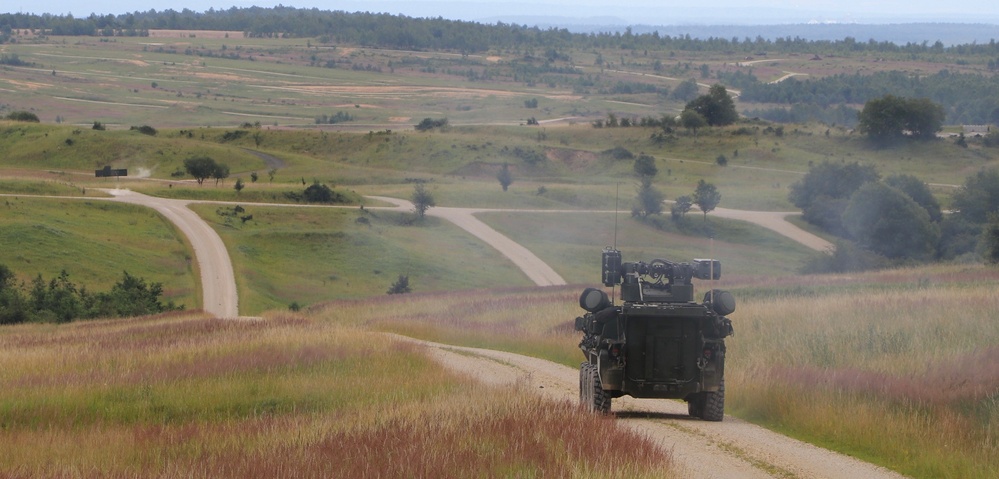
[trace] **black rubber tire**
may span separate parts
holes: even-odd
[[[589,407],[591,411],[606,414],[610,413],[612,399],[610,395],[605,392],[600,381],[599,372],[598,368],[594,365],[590,365],[589,369],[590,373],[591,401]]]
[[[718,392],[706,392],[702,419],[709,421],[722,421],[724,417],[724,405],[725,389],[724,380],[722,380]]]

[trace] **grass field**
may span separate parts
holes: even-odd
[[[668,475],[669,461],[651,445],[569,405],[545,405],[523,391],[496,391],[441,372],[416,349],[374,333],[391,332],[448,343],[508,350],[576,366],[581,358],[572,326],[579,287],[533,289],[524,275],[487,246],[441,219],[411,223],[405,215],[358,208],[366,194],[409,198],[415,181],[425,181],[441,207],[621,210],[616,236],[611,213],[485,213],[479,219],[528,247],[572,284],[597,284],[600,248],[618,243],[628,259],[718,257],[724,265],[723,281],[740,301],[729,346],[728,411],[770,428],[918,477],[999,477],[999,366],[995,269],[976,266],[948,265],[845,276],[796,276],[809,251],[773,234],[736,222],[690,215],[687,228],[654,229],[628,218],[636,182],[631,159],[615,159],[607,152],[617,147],[656,157],[656,184],[670,199],[691,194],[700,178],[717,185],[725,208],[789,211],[788,187],[820,161],[871,163],[884,175],[908,172],[931,184],[945,208],[956,185],[982,168],[999,166],[999,150],[974,141],[965,149],[946,139],[878,148],[841,126],[788,125],[780,136],[755,119],[653,143],[650,128],[593,128],[589,122],[612,114],[636,117],[675,114],[683,104],[656,94],[628,95],[576,90],[560,78],[530,84],[504,76],[521,51],[482,56],[309,45],[303,39],[254,39],[194,33],[155,38],[25,38],[1,48],[32,65],[3,68],[0,115],[19,108],[38,113],[41,125],[0,121],[0,194],[0,244],[0,259],[24,280],[65,270],[90,290],[108,288],[124,271],[164,285],[165,299],[196,307],[200,288],[189,249],[174,230],[152,211],[90,199],[28,199],[25,195],[104,197],[98,189],[120,187],[166,197],[211,201],[278,203],[317,180],[348,196],[347,209],[248,206],[237,217],[219,215],[233,207],[202,204],[191,207],[218,231],[234,260],[243,314],[264,315],[262,321],[224,322],[185,314],[61,326],[31,325],[0,328],[0,391],[0,421],[0,476],[247,476],[444,475],[496,476],[653,477]],[[638,80],[668,87],[693,74],[682,67],[707,63],[713,71],[738,69],[736,57],[679,52],[664,75],[650,76],[657,54],[609,51],[573,52],[581,70],[602,85]],[[779,77],[785,68],[817,75],[891,68],[907,60],[890,55],[885,63],[853,58],[780,59],[753,67],[759,78]],[[182,173],[184,159],[205,154],[231,167],[228,180],[198,186]],[[108,166],[130,169],[128,179],[94,179],[93,170]],[[415,295],[384,295],[399,275],[408,275]],[[451,127],[430,132],[412,131],[426,117],[450,119]],[[316,126],[314,117],[343,111],[355,119],[341,124]],[[513,171],[514,184],[503,193],[495,177],[503,163]],[[597,54],[629,66],[625,69],[595,67]],[[915,67],[975,71],[940,60]],[[277,313],[292,303],[309,307],[306,316]],[[578,430],[610,437],[597,449]],[[141,124],[157,128],[155,137],[128,130]],[[528,127],[526,118],[561,121]],[[247,184],[241,193],[232,189],[237,177]],[[373,450],[392,459],[370,461]]]
[[[253,214],[253,219],[244,223],[237,220],[228,224],[217,213],[220,207],[196,204],[193,209],[214,226],[231,252],[240,293],[240,311],[244,314],[256,314],[269,309],[284,308],[293,302],[303,305],[340,298],[382,297],[400,275],[407,275],[413,291],[439,291],[524,285],[529,284],[527,277],[491,248],[446,221],[431,218],[406,226],[410,215],[353,208],[289,208],[247,206],[245,214]]]
[[[192,308],[199,307],[199,289],[195,274],[193,259],[183,237],[166,221],[153,211],[136,206],[117,204],[99,200],[2,197],[0,204],[0,264],[5,264],[23,281],[29,281],[40,274],[48,281],[55,278],[64,269],[72,282],[85,286],[91,291],[106,291],[121,278],[123,271],[148,281],[163,283],[163,299]]]
[[[999,471],[999,438],[995,434],[999,413],[999,359],[996,348],[999,327],[992,319],[998,299],[999,272],[989,267],[944,266],[845,276],[785,277],[766,282],[757,280],[727,284],[741,302],[732,317],[737,334],[728,340],[726,383],[728,412],[776,430],[919,478],[994,477]],[[329,303],[311,310],[317,318],[455,344],[508,350],[549,359],[573,367],[582,359],[571,320],[583,312],[575,305],[579,289],[567,287],[432,295]]]
[[[62,326],[28,325],[0,329],[0,390],[18,392],[0,395],[0,475],[7,477],[246,477],[253,476],[340,477],[420,476],[425,477],[672,477],[670,455],[642,437],[625,431],[610,420],[579,412],[575,405],[547,402],[524,390],[482,387],[470,378],[452,376],[430,361],[417,347],[357,328],[301,316],[275,315],[262,320],[235,321],[176,314],[164,316],[80,323]]]

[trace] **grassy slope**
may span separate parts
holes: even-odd
[[[944,141],[880,151],[841,132],[828,136],[803,129],[778,138],[771,134],[733,135],[734,128],[678,137],[675,143],[659,147],[648,141],[648,129],[595,129],[585,124],[544,129],[547,136],[539,141],[536,127],[461,127],[442,132],[363,133],[245,129],[240,137],[231,140],[233,129],[164,130],[154,137],[127,131],[76,131],[69,126],[6,124],[1,130],[12,177],[0,182],[5,191],[68,194],[116,185],[167,197],[246,202],[286,202],[285,193],[298,192],[313,181],[328,183],[357,205],[367,193],[409,198],[414,177],[426,180],[439,205],[518,208],[630,210],[634,181],[630,160],[615,160],[603,153],[614,145],[657,155],[660,173],[656,183],[671,198],[692,192],[698,178],[717,183],[724,207],[791,210],[786,198],[788,186],[815,161],[849,161],[862,156],[886,173],[904,171],[943,183],[961,183],[960,174],[990,163],[990,150],[960,148]],[[410,274],[419,291],[523,284],[523,278],[486,248],[438,227],[417,229],[425,238],[412,242],[408,230],[389,220],[380,224],[382,233],[357,242],[363,255],[352,255],[344,239],[359,234],[353,219],[345,218],[308,233],[284,224],[280,236],[221,229],[237,253],[240,247],[255,251],[241,275],[244,307],[254,312],[279,306],[382,293],[398,274]],[[596,277],[592,254],[613,243],[611,219],[571,215],[560,216],[493,214],[482,218],[530,247],[573,282]],[[709,229],[714,230],[716,255],[725,259],[727,275],[771,275],[793,273],[810,253],[783,239],[740,223],[709,219]],[[688,220],[696,232],[684,236],[674,227],[661,234],[622,215],[619,219],[620,244],[638,257],[659,256],[679,260],[708,255],[707,233],[694,216]],[[171,177],[185,157],[204,153],[231,164],[232,176],[217,186],[209,179],[203,187]],[[104,152],[127,147],[127,159],[115,163],[136,172],[145,167],[157,181],[93,179],[87,171]],[[511,164],[515,180],[509,192],[501,191],[494,174],[504,162]],[[468,270],[463,261],[476,256],[494,259],[487,270],[504,272],[498,275]],[[320,262],[266,245],[270,241],[319,252]],[[262,150],[280,163],[271,180],[269,165],[246,149]],[[719,166],[710,160],[717,151],[730,151],[728,167]],[[247,186],[240,194],[231,187],[238,176]],[[257,279],[263,269],[282,280]],[[533,164],[524,161],[525,154],[537,154],[541,160]],[[37,166],[26,159],[40,155],[45,159]],[[214,207],[203,207],[206,218],[214,217]],[[250,172],[258,172],[258,182],[250,182]]]
[[[73,282],[92,291],[107,290],[122,277],[122,272],[163,284],[165,299],[197,308],[199,295],[188,248],[173,227],[154,212],[143,208],[100,201],[47,199],[7,197],[0,199],[0,263],[5,264],[26,281],[40,274],[47,280],[52,279],[65,269]]]
[[[994,477],[999,471],[999,441],[994,434],[999,415],[996,391],[999,386],[999,326],[991,319],[996,308],[999,273],[990,267],[950,265],[840,276],[753,278],[730,280],[726,286],[740,299],[737,311],[731,315],[737,334],[727,340],[727,411],[790,435],[917,477]],[[572,318],[581,313],[575,303],[578,287],[418,295],[406,298],[336,302],[313,309],[315,316],[332,321],[456,344],[510,350],[577,366],[582,357],[576,346],[579,334],[572,331]]]
[[[339,298],[356,298],[382,295],[400,275],[408,275],[412,291],[433,291],[501,287],[527,284],[527,279],[520,271],[490,248],[447,222],[432,217],[408,226],[400,225],[405,218],[396,213],[365,211],[355,208],[344,209],[322,208],[297,209],[248,206],[244,214],[253,214],[253,220],[226,226],[214,205],[197,205],[192,208],[215,226],[230,250],[240,291],[240,309],[243,314],[255,314],[268,309],[285,307],[292,302],[307,304]]]
[[[22,325],[0,329],[0,389],[18,393],[0,395],[0,475],[7,477],[61,476],[94,474],[127,477],[247,477],[251,476],[338,477],[402,476],[441,477],[555,476],[580,477],[672,477],[669,455],[642,437],[597,416],[580,414],[572,404],[551,404],[525,390],[489,388],[441,369],[414,346],[362,330],[299,316],[282,315],[256,321],[232,321],[176,314],[166,316],[62,325]],[[605,441],[593,441],[579,430],[592,431]]]
[[[265,150],[283,162],[274,182],[249,186],[239,200],[273,200],[283,192],[317,179],[358,193],[409,196],[412,178],[428,179],[440,205],[560,208],[615,208],[616,198],[632,197],[631,160],[613,161],[600,153],[619,145],[635,153],[654,154],[661,172],[656,181],[669,198],[691,193],[698,179],[714,182],[723,194],[722,207],[788,210],[787,187],[818,161],[859,161],[874,164],[884,173],[915,173],[921,180],[952,185],[985,166],[996,166],[998,152],[943,140],[878,149],[839,128],[787,127],[783,138],[752,122],[655,145],[649,139],[651,129],[592,129],[587,123],[542,128],[501,125],[457,127],[444,132],[418,133],[406,130],[424,116],[449,117],[454,124],[518,123],[521,118],[589,114],[600,119],[608,110],[638,115],[675,110],[657,99],[566,95],[563,88],[457,93],[442,88],[511,88],[511,85],[419,76],[406,86],[435,89],[317,92],[302,85],[396,86],[397,76],[308,67],[284,61],[302,55],[294,41],[241,40],[248,47],[272,56],[270,60],[204,60],[182,54],[186,42],[221,49],[224,40],[164,41],[166,52],[123,38],[122,51],[90,40],[42,46],[13,45],[14,52],[43,69],[12,69],[0,84],[37,109],[47,122],[57,113],[78,126],[0,124],[0,166],[34,171],[2,179],[3,192],[71,194],[109,184],[92,180],[89,172],[108,163],[168,180],[186,156],[208,154],[228,164],[245,181],[252,170],[265,177],[269,167],[242,148]],[[918,376],[937,374],[937,363],[963,372],[994,369],[994,356],[982,341],[994,343],[995,331],[988,323],[940,324],[969,302],[982,304],[962,321],[990,317],[991,290],[962,285],[961,295],[936,283],[961,283],[952,270],[903,272],[925,277],[940,307],[909,308],[927,303],[926,290],[906,286],[891,293],[891,285],[907,279],[862,276],[816,280],[817,285],[784,275],[804,256],[778,238],[712,221],[721,232],[715,246],[726,267],[726,283],[745,301],[734,317],[749,339],[733,338],[730,409],[784,431],[920,476],[995,476],[995,399],[918,381]],[[575,309],[575,290],[464,293],[471,301],[454,302],[446,295],[385,298],[382,294],[399,272],[371,265],[400,263],[435,273],[421,278],[412,277],[416,291],[524,284],[495,254],[446,224],[401,227],[390,214],[377,220],[369,231],[355,223],[359,211],[288,212],[254,207],[255,220],[239,227],[218,226],[239,268],[242,307],[255,311],[337,297],[375,295],[375,299],[336,303],[318,313],[339,321],[447,341],[525,352],[577,364],[576,337],[566,329]],[[533,247],[571,281],[594,282],[597,250],[610,242],[604,227],[598,235],[585,216],[566,216],[564,231],[534,239],[528,235],[551,222],[540,215],[487,214],[482,219]],[[643,253],[677,260],[704,255],[704,240],[659,233],[626,220],[622,242],[629,257]],[[351,127],[362,133],[320,132],[271,128],[311,124],[310,118],[343,109],[362,119]],[[230,182],[216,189],[123,182],[126,186],[168,196],[235,197]],[[99,258],[108,238],[83,226],[72,237],[93,238],[82,243],[63,244],[55,249],[75,258]],[[46,214],[55,215],[15,241],[18,248],[42,243],[78,206]],[[121,274],[118,268],[81,264],[96,284],[113,282]],[[502,163],[511,163],[516,181],[507,194],[500,193],[494,171]],[[168,125],[154,138],[121,129],[134,124]],[[222,141],[242,121],[262,121],[241,139]],[[854,372],[888,375],[860,385],[841,380]],[[781,369],[771,364],[779,354],[796,354],[794,368]],[[802,314],[828,302],[829,312],[817,321]],[[522,109],[523,99],[538,96],[544,108],[536,111]],[[527,164],[519,152],[533,151],[547,159],[536,165]],[[58,171],[53,182],[38,183],[38,170]],[[794,384],[819,378],[815,391],[793,389]],[[374,61],[380,53],[345,53],[358,61]],[[44,274],[55,275],[68,260],[59,256]],[[93,119],[109,123],[114,131],[90,131]],[[928,398],[921,391],[958,391],[942,398]],[[146,250],[125,252],[150,265]],[[196,207],[205,218],[215,219],[214,207]],[[393,134],[364,134],[392,125]],[[888,384],[888,398],[870,384]],[[977,328],[976,338],[952,332]],[[723,168],[714,159],[723,153],[730,162]],[[749,127],[751,135],[734,135],[736,128]],[[182,275],[191,276],[186,263],[176,265]],[[870,362],[844,360],[859,353]]]

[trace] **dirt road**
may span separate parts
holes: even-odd
[[[107,190],[116,201],[140,205],[154,209],[179,228],[193,247],[200,272],[203,296],[203,309],[214,316],[224,318],[238,318],[238,297],[232,264],[226,248],[218,234],[194,212],[187,208],[188,201],[153,197],[125,190]]]
[[[519,267],[538,286],[562,285],[566,283],[555,271],[530,251],[496,231],[475,217],[477,213],[497,212],[577,214],[584,213],[613,213],[613,211],[553,210],[507,209],[436,207],[428,210],[427,215],[446,219],[493,247]],[[798,213],[790,212],[763,212],[718,208],[710,213],[717,217],[746,221],[771,230],[817,251],[831,251],[834,247],[831,243],[788,222],[787,217]],[[404,211],[414,210],[410,201],[387,197],[369,197],[396,205],[385,209]]]
[[[719,423],[696,420],[687,416],[685,403],[679,401],[620,398],[614,400],[612,411],[621,424],[652,439],[666,451],[670,451],[682,471],[679,477],[696,478],[795,478],[898,479],[904,476],[874,465],[784,436],[729,416]],[[520,386],[556,401],[578,402],[578,371],[552,362],[505,352],[452,346],[417,341],[425,346],[433,358],[448,368],[488,384],[500,386]],[[416,341],[409,338],[397,337],[407,341]]]
[[[614,399],[613,411],[620,424],[652,439],[671,455],[681,469],[680,477],[701,478],[795,478],[894,479],[904,477],[879,467],[789,438],[731,417],[720,423],[693,420],[687,416],[685,404],[679,401]],[[523,386],[555,401],[578,401],[578,371],[552,362],[505,352],[423,343],[431,356],[448,368],[490,384]],[[151,207],[161,213],[181,230],[193,246],[201,273],[205,311],[219,317],[234,318],[238,316],[238,299],[231,262],[224,244],[212,228],[186,206],[191,201],[156,198],[124,190],[110,190],[111,200]],[[428,213],[448,220],[493,246],[517,264],[538,284],[564,284],[562,278],[536,256],[475,218],[474,213],[488,210],[457,208],[435,208]],[[716,209],[715,215],[747,220],[774,229],[787,213],[758,213]],[[404,200],[379,198],[396,205],[380,209],[409,210],[413,206]]]

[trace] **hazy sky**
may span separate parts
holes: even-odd
[[[716,0],[704,3],[688,0],[635,0],[627,1],[591,0],[539,0],[535,2],[520,0],[503,1],[489,0],[346,0],[340,1],[300,0],[164,0],[140,4],[129,0],[101,0],[94,2],[82,2],[78,0],[53,0],[42,2],[26,0],[2,0],[1,12],[8,13],[33,13],[72,14],[77,17],[108,13],[117,14],[154,9],[158,11],[188,9],[199,12],[212,8],[223,9],[254,6],[269,7],[280,5],[327,10],[386,12],[418,17],[437,17],[492,22],[499,18],[561,17],[565,19],[616,19],[619,23],[665,25],[700,24],[766,24],[820,22],[891,23],[928,22],[999,23],[999,3],[995,0],[965,0],[957,2],[942,2],[938,0],[799,0],[795,1],[763,0]]]

